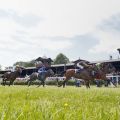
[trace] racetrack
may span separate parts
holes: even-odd
[[[44,88],[42,87],[36,88],[36,86],[26,87],[28,86],[10,86],[12,87],[4,86],[0,86],[0,119],[5,120],[119,120],[120,118],[120,88],[97,88],[92,86],[91,89],[87,89],[84,87],[78,88],[72,87],[60,88],[53,86],[47,86]]]

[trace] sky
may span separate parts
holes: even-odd
[[[89,61],[104,60],[109,59],[109,56],[112,55],[113,59],[117,59],[119,55],[116,49],[120,47],[120,0],[1,0],[0,3],[0,64],[3,66],[9,66],[13,65],[16,61],[29,61],[36,58],[40,56],[45,56],[49,57],[53,59],[60,53],[64,54],[71,60],[75,60],[79,58],[84,59]]]

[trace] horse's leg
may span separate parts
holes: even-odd
[[[28,85],[29,88],[29,84],[30,80],[27,80],[26,84]]]
[[[14,85],[14,83],[15,79],[11,80],[10,81],[9,87],[10,85]]]
[[[6,84],[7,78],[4,78],[3,81],[3,86],[7,85]]]
[[[42,81],[43,87],[45,87],[45,80]]]
[[[45,83],[46,77],[44,73],[42,80],[42,84],[44,88],[45,87]]]
[[[65,87],[66,83],[70,78],[68,78],[66,77],[63,82],[59,85],[57,86],[59,87],[63,86],[63,89]]]
[[[39,80],[39,85],[36,87],[40,87],[41,86],[41,82]]]
[[[43,75],[42,78],[42,82],[43,88],[45,85],[45,81],[46,77],[44,73]]]
[[[9,85],[9,86],[13,84],[14,81],[10,80]]]
[[[4,80],[4,86],[8,84],[5,83],[7,82],[7,78],[5,79]]]
[[[63,83],[63,88],[65,88],[66,82],[66,80],[64,80]]]
[[[42,86],[40,85],[44,83],[41,82],[43,81],[39,76],[38,81],[39,79],[39,83],[37,87],[38,87]]]
[[[107,79],[106,82],[105,87],[108,87],[110,85],[110,81],[111,83],[113,82],[109,79]]]
[[[11,80],[9,83],[9,87],[11,84]]]
[[[56,82],[57,86],[59,85],[58,80],[57,78],[56,80],[57,84]]]
[[[3,77],[3,86],[5,86],[5,79]]]
[[[88,88],[90,88],[90,81],[88,84]]]
[[[115,84],[112,80],[110,82],[115,86],[113,87],[117,87],[116,82]]]
[[[62,86],[62,82],[61,84],[58,84],[58,87],[61,87]]]
[[[62,83],[58,84],[58,88],[59,87],[63,86],[61,85],[65,86],[65,79]]]
[[[1,84],[2,85],[4,86],[5,85],[4,82],[4,77]]]
[[[85,80],[86,88],[90,88],[90,83],[88,79],[86,82]]]
[[[7,79],[5,79],[4,82],[4,86],[7,85],[7,83],[6,85]]]
[[[29,80],[27,81],[28,83],[28,87],[31,85],[32,81],[33,80]]]

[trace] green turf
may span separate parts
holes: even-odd
[[[120,88],[101,88],[91,87],[91,89],[87,89],[84,87],[80,88],[70,87],[63,88],[53,87],[46,86],[45,88],[40,87],[36,89],[36,86],[32,86],[28,88],[27,86],[10,86],[12,87],[4,86],[6,87],[0,86],[0,119],[3,120],[120,120]]]

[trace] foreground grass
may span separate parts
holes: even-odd
[[[49,87],[41,88],[43,87],[36,88],[36,86],[29,87],[25,86],[10,86],[12,87],[5,86],[7,87],[0,86],[0,119],[3,120],[120,120],[120,88],[97,88],[93,87],[89,90],[83,87],[81,88],[69,87],[64,88],[66,89],[54,87]]]

